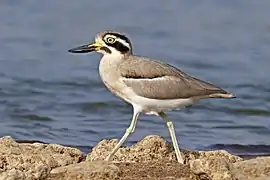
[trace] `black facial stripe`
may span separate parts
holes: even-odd
[[[123,54],[127,53],[132,51],[131,43],[129,39],[124,35],[117,33],[113,32],[109,32],[105,34],[104,34],[102,38],[106,45],[112,47],[113,47],[117,50]],[[107,40],[107,39],[105,41],[105,37],[106,38],[110,38],[108,37],[112,36],[116,38],[116,41],[112,43],[108,43]],[[128,46],[127,46],[124,44],[123,44],[117,40],[118,39],[127,43],[128,44],[130,45]]]
[[[124,54],[130,51],[130,49],[118,41],[114,42],[116,43],[110,44],[106,43],[107,45],[113,47],[117,50],[121,52],[123,54]]]
[[[107,53],[111,54],[112,53],[110,49],[106,47],[101,47],[100,49],[106,52]]]

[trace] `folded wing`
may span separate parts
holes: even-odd
[[[129,87],[138,95],[148,98],[153,99],[172,99],[199,98],[207,97],[226,98],[233,98],[232,94],[231,94],[220,88],[209,83],[190,76],[186,74],[180,70],[168,64],[162,62],[156,61],[151,60],[143,57],[139,58],[133,56],[131,61],[123,62],[119,67],[119,71],[121,74],[123,82]]]

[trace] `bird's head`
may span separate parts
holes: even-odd
[[[132,45],[130,40],[124,35],[118,32],[112,31],[105,31],[98,33],[95,37],[95,42],[77,47],[70,49],[69,52],[74,53],[86,53],[95,51],[101,53],[105,55],[123,55],[132,54]]]

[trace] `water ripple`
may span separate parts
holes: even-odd
[[[182,110],[169,112],[169,117],[174,121],[176,133],[179,137],[182,148],[196,149],[214,144],[212,148],[236,149],[242,146],[255,153],[267,148],[270,138],[270,95],[269,62],[270,52],[269,33],[270,1],[231,1],[227,4],[210,1],[201,1],[199,5],[194,1],[184,1],[172,0],[164,6],[160,6],[163,2],[159,0],[154,3],[143,1],[130,2],[119,0],[112,2],[97,1],[94,4],[87,0],[81,0],[80,2],[60,0],[49,0],[45,1],[27,1],[20,3],[13,1],[0,1],[1,28],[0,33],[0,136],[9,135],[22,140],[37,140],[49,143],[56,143],[81,147],[88,147],[93,146],[102,139],[120,138],[125,130],[129,125],[132,114],[132,107],[121,101],[110,93],[101,82],[97,69],[100,56],[94,53],[85,55],[71,55],[66,51],[74,46],[92,41],[96,33],[108,28],[126,32],[132,40],[134,53],[163,60],[180,68],[190,75],[206,80],[223,88],[236,95],[236,99],[225,100],[215,99],[201,101],[197,104]],[[146,116],[142,115],[135,133],[129,139],[127,143],[136,142],[148,134],[156,133],[170,140],[168,132],[163,121],[153,116]],[[121,6],[121,11],[115,11],[109,16],[105,13]],[[259,144],[256,149],[248,144]]]
[[[217,150],[222,149],[234,154],[242,156],[257,156],[270,155],[270,145],[250,145],[232,144],[215,144],[208,147],[206,148],[208,149]]]
[[[270,116],[270,112],[269,110],[257,109],[246,109],[248,108],[238,109],[234,108],[233,111],[236,114],[244,115],[253,116],[266,116],[266,117]]]
[[[14,118],[16,118],[32,121],[53,121],[54,119],[50,117],[46,116],[42,116],[35,114],[29,114],[25,113],[21,114],[16,113],[18,114],[12,114],[10,115]]]

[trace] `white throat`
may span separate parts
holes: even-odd
[[[102,58],[102,60],[108,61],[110,64],[114,64],[116,65],[117,63],[122,61],[124,57],[123,58],[123,54],[119,53],[113,53],[109,54],[104,54]]]
[[[112,62],[117,62],[122,60],[124,56],[122,53],[113,48],[109,47],[109,48],[111,51],[111,53],[109,53],[102,51],[103,50],[97,51],[102,54],[103,54],[103,55],[102,59],[106,59]]]

